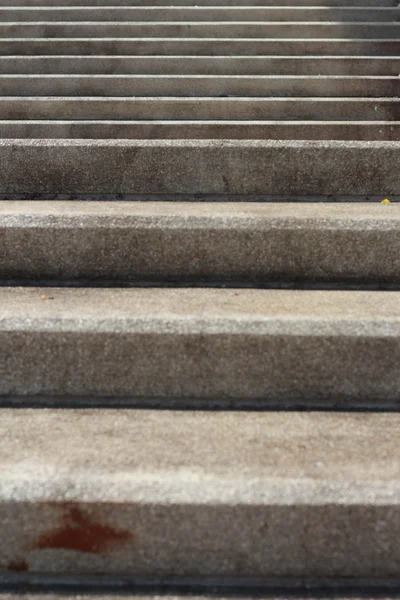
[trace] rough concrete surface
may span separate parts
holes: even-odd
[[[185,97],[197,96],[270,97],[396,97],[399,89],[399,76],[370,76],[290,75],[163,75],[92,75],[46,74],[42,75],[0,74],[0,89],[4,96],[101,96],[109,95],[111,90],[114,96],[130,97],[134,96]]]
[[[34,73],[53,74],[57,73],[82,74],[195,74],[246,75],[316,75],[320,74],[331,75],[359,75],[385,76],[398,74],[400,57],[368,57],[364,56],[346,57],[319,56],[315,57],[299,56],[206,56],[170,56],[166,55],[156,56],[67,56],[0,56],[0,74]]]
[[[0,278],[60,279],[157,280],[179,279],[238,280],[247,281],[280,278],[389,282],[400,282],[400,206],[394,203],[390,206],[366,204],[250,203],[131,202],[56,202],[2,201],[0,205]]]
[[[300,402],[309,406],[322,401],[334,404],[343,402],[348,406],[362,402],[373,404],[397,404],[400,399],[400,294],[396,292],[309,292],[303,291],[203,289],[122,289],[0,288],[0,329],[1,367],[0,392],[3,396],[39,394],[185,398],[190,406],[190,398],[248,400],[277,403]]]
[[[112,37],[132,38],[151,37],[210,38],[268,38],[272,39],[293,38],[301,39],[316,38],[327,40],[332,38],[381,39],[398,39],[400,31],[400,23],[395,21],[371,22],[320,22],[316,21],[304,22],[241,21],[195,21],[177,22],[167,21],[155,22],[147,21],[139,22],[123,21],[119,22],[77,21],[63,21],[55,22],[49,21],[21,22],[0,22],[0,35],[4,38],[87,38],[102,38]]]
[[[38,96],[14,97],[0,96],[0,118],[5,119],[81,119],[90,114],[93,119],[186,119],[219,119],[222,113],[225,118],[240,120],[273,119],[294,119],[313,120],[317,116],[328,121],[348,118],[352,119],[369,120],[373,123],[380,120],[400,121],[400,100],[393,98],[253,98],[163,97],[114,97],[110,96],[100,97],[42,97]]]
[[[190,120],[146,120],[127,121],[115,120],[87,120],[40,121],[36,120],[0,120],[0,136],[10,139],[32,138],[55,139],[189,139],[223,139],[302,140],[384,140],[400,141],[400,122],[386,121],[345,121],[341,120],[333,122],[319,121],[286,121],[272,120],[245,121],[219,120],[206,121]]]
[[[381,120],[400,121],[400,100],[393,98],[276,98],[246,98],[168,97],[115,97],[111,96],[99,97],[43,97],[37,96],[15,97],[0,96],[0,119],[85,119],[89,113],[93,119],[152,119],[156,120],[167,119],[195,119],[199,120],[224,118],[237,120],[286,119],[314,120],[316,116],[327,121],[345,119],[357,119],[375,122]],[[369,65],[374,62],[370,58]]]
[[[125,411],[30,411],[2,410],[0,414],[2,483],[0,490],[0,514],[2,521],[1,564],[3,571],[57,574],[116,574],[147,578],[168,577],[269,577],[292,576],[325,577],[397,577],[399,565],[400,506],[399,428],[400,415],[379,414],[275,413],[213,413]]]
[[[0,22],[59,21],[83,21],[106,22],[138,21],[142,22],[155,21],[162,22],[189,21],[248,21],[307,22],[311,21],[368,22],[387,22],[399,20],[400,11],[398,7],[326,7],[262,7],[252,6],[216,7],[149,6],[143,7],[139,6],[111,7],[105,5],[101,7],[46,7],[42,6],[30,7],[0,7]]]
[[[88,193],[115,194],[122,193],[208,193],[318,195],[400,194],[400,174],[399,170],[400,142],[280,141],[146,140],[86,140],[0,140],[0,194],[35,194]]]
[[[210,39],[204,38],[117,38],[90,38],[74,38],[73,45],[69,38],[18,38],[10,38],[0,39],[0,49],[2,55],[61,55],[104,54],[127,55],[135,54],[142,55],[211,55],[236,55],[240,56],[252,54],[259,55],[316,55],[320,54],[350,56],[358,55],[369,56],[397,56],[400,51],[400,40],[396,38],[388,39],[356,40],[348,39],[266,39],[214,38],[210,45]]]
[[[85,6],[104,6],[104,0],[42,0],[40,5],[49,7],[76,6],[80,7]],[[235,6],[235,2],[231,0],[177,0],[175,6]],[[352,6],[367,7],[397,7],[397,0],[352,0]],[[343,0],[307,0],[307,6],[324,7],[328,6],[333,7],[343,7]],[[276,0],[241,0],[241,6],[276,6]],[[37,0],[8,0],[8,6],[32,6],[37,7]],[[278,6],[304,6],[304,0],[281,0]],[[131,6],[131,0],[107,0],[107,6]],[[169,0],[152,0],[152,6],[165,6]],[[148,0],[137,0],[136,5],[141,6],[148,6]]]

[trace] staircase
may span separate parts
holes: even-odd
[[[226,0],[183,0],[171,7],[165,1],[85,0],[9,0],[0,7],[0,600],[15,600],[28,591],[33,599],[129,594],[145,599],[272,595],[298,598],[347,589],[376,598],[379,589],[394,595],[400,580],[400,210],[400,9],[395,0],[282,0]]]

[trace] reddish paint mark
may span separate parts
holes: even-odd
[[[117,543],[122,543],[133,537],[133,534],[124,530],[117,530],[105,524],[93,522],[79,507],[69,505],[62,519],[62,523],[59,528],[46,532],[40,536],[35,545],[36,548],[45,549],[52,548],[73,550],[82,552],[93,553],[100,553],[105,551],[111,546]]]
[[[29,567],[26,561],[22,559],[18,559],[10,562],[9,563],[7,567],[8,570],[18,572],[25,572],[29,570]]]

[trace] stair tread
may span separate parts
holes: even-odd
[[[295,336],[297,329],[311,335],[321,335],[325,332],[338,337],[341,328],[349,336],[361,334],[357,329],[359,324],[369,324],[370,330],[365,333],[372,336],[386,328],[386,318],[391,324],[392,329],[385,332],[390,337],[396,337],[400,324],[398,320],[400,314],[399,293],[330,291],[240,290],[186,289],[135,289],[49,288],[47,292],[40,288],[2,287],[0,293],[2,305],[1,326],[3,333],[22,322],[26,328],[40,331],[43,324],[47,322],[50,329],[62,330],[64,321],[66,329],[72,331],[89,330],[98,326],[99,330],[134,331],[148,328],[155,331],[172,328],[178,333],[206,331],[224,332],[247,331],[257,333],[291,330]],[[41,294],[57,297],[53,302],[42,302]]]
[[[0,410],[2,473],[0,500],[3,534],[10,542],[0,546],[0,563],[4,572],[46,573],[55,576],[108,574],[133,578],[200,577],[205,584],[208,577],[254,578],[335,576],[339,573],[359,577],[395,576],[399,557],[398,548],[400,491],[398,415],[379,414],[175,412],[134,411]]]
[[[168,504],[176,500],[184,504],[221,504],[232,501],[236,504],[288,504],[333,505],[337,502],[400,506],[400,467],[397,458],[400,448],[397,432],[400,425],[400,414],[314,413],[274,413],[123,410],[89,410],[23,409],[17,410],[1,408],[1,416],[3,481],[0,502],[12,499],[22,501],[60,501],[64,499],[63,484],[77,482],[68,494],[70,501],[96,502],[152,501]],[[117,435],[109,436],[110,422]],[[256,482],[260,495],[251,487]]]

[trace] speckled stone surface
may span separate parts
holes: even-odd
[[[112,289],[0,288],[0,362],[1,368],[0,391],[3,396],[40,394],[133,397],[187,398],[224,399],[250,399],[255,401],[310,404],[324,402],[348,406],[359,403],[397,405],[400,399],[400,294],[383,292],[290,291],[233,289]]]
[[[156,140],[6,140],[0,140],[0,194],[74,194],[203,193],[315,195],[400,194],[400,176],[398,168],[400,152],[400,142],[300,141]]]
[[[400,414],[257,413],[141,411],[1,410],[0,414],[0,459],[2,482],[0,489],[0,516],[2,524],[0,563],[3,572],[70,574],[116,574],[147,578],[180,577],[383,577],[399,576],[400,492],[399,436]]]
[[[238,203],[142,202],[56,202],[2,201],[0,205],[0,278],[68,279],[91,278],[140,280],[205,279],[248,281],[270,278],[318,279],[324,281],[339,279],[395,282],[400,280],[400,205],[383,206],[379,204]]]

